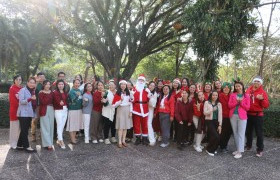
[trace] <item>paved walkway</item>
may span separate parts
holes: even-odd
[[[22,151],[13,150],[9,149],[8,140],[8,129],[0,129],[0,179],[41,179],[39,180],[48,179],[109,179],[128,179],[132,180],[157,179],[208,179],[219,179],[223,180],[230,179],[264,179],[269,180],[273,179],[280,180],[280,140],[266,139],[264,156],[261,158],[257,158],[254,151],[245,152],[242,159],[235,160],[231,154],[219,154],[214,157],[208,156],[205,152],[201,153],[195,152],[192,147],[188,147],[181,151],[177,150],[175,144],[163,150],[160,146],[153,147],[135,146],[131,143],[128,148],[120,149],[115,145],[95,144],[85,144],[82,142],[74,146],[68,145],[66,151],[55,146],[55,151],[50,152],[44,149],[40,149],[40,145],[32,144],[33,147],[37,147],[38,152],[33,154],[29,154]],[[231,138],[230,149],[233,150],[234,146]]]

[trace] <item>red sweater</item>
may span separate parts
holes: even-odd
[[[223,118],[229,118],[229,114],[230,110],[228,106],[229,98],[230,98],[230,94],[226,95],[226,94],[222,92],[222,93],[219,94],[219,102],[222,104]]]
[[[176,104],[175,112],[175,116],[176,120],[180,123],[181,121],[185,121],[189,123],[192,123],[193,121],[192,116],[193,118],[193,114],[192,105],[193,105],[192,101],[190,102],[185,103],[182,101],[178,101]]]
[[[48,94],[44,93],[45,92],[40,92],[39,95],[40,106],[39,107],[39,113],[40,117],[43,116],[47,115],[46,114],[48,104],[49,105],[53,105],[53,92],[52,92]]]
[[[63,108],[64,107],[60,105],[60,102],[63,101],[65,107],[66,105],[67,107],[67,94],[66,92],[62,93],[58,92],[60,91],[55,90],[54,92],[53,90],[53,105],[55,110],[62,110]]]
[[[157,107],[158,112],[170,114],[171,117],[175,117],[174,116],[175,111],[174,113],[175,107],[174,108],[175,104],[175,100],[173,96],[171,95],[170,99],[168,100],[167,96],[164,101],[164,108],[160,107],[160,105],[162,97],[160,99],[159,97],[158,105],[158,109]]]
[[[103,105],[101,101],[102,97],[102,92],[96,91],[93,93],[93,110],[98,112],[102,112],[102,109]]]
[[[181,87],[181,90],[184,91],[188,91],[189,89],[189,87],[187,86],[185,87]]]
[[[19,104],[18,93],[22,87],[21,86],[19,87],[15,85],[12,85],[9,90],[9,94],[10,108],[9,114],[10,118],[10,121],[13,121],[18,120],[17,115],[17,111]]]
[[[269,102],[267,93],[264,90],[262,86],[255,90],[254,91],[253,86],[251,86],[247,89],[246,93],[249,94],[250,98],[250,108],[248,112],[247,113],[248,115],[252,115],[263,116],[263,109],[265,109],[269,107]],[[256,96],[258,95],[263,95],[264,99],[262,100],[257,99]]]
[[[206,102],[209,98],[210,92],[209,94],[205,92],[204,93],[204,99]]]
[[[204,102],[199,102],[200,104],[200,110],[197,109],[197,104],[195,101],[193,104],[193,115],[198,116],[196,117],[200,117],[204,115],[203,112]]]
[[[172,97],[173,96],[176,104],[177,100],[177,99],[182,97],[181,92],[181,91],[177,93],[176,94],[176,90],[175,89],[172,93]]]

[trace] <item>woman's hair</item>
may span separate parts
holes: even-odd
[[[203,91],[198,91],[200,92],[195,93],[195,97],[194,95],[196,103],[200,102],[199,101],[198,94],[201,93],[203,94]],[[204,99],[203,103],[205,101]]]
[[[210,85],[211,89],[211,92],[213,90],[212,85],[210,82],[206,82],[203,87],[203,92],[205,92],[205,87],[206,85]]]
[[[60,79],[61,80],[57,80],[56,83],[56,90],[58,90],[59,92],[58,85],[58,84],[62,82],[64,85],[63,91],[65,92],[65,84],[64,80]]]
[[[153,93],[153,96],[156,91],[156,83],[154,81],[150,81],[148,84],[148,86],[153,83],[155,84],[155,87],[153,91],[151,91],[152,95]]]
[[[15,85],[15,80],[20,77],[22,78],[22,76],[20,75],[15,75],[13,78],[13,82]]]
[[[220,80],[216,80],[215,79],[214,83],[213,87],[214,85],[214,90],[217,90],[216,83],[216,82],[220,82],[222,87],[222,84]]]
[[[29,77],[27,81],[27,82],[31,82],[29,81],[34,80],[36,84],[36,78],[34,77]]]
[[[81,85],[81,81],[78,79],[74,79],[73,81],[73,85],[76,81],[79,81]]]
[[[190,96],[191,92],[190,94],[190,88],[191,86],[195,86],[195,89],[194,94],[196,94],[196,85],[194,84],[190,84],[187,92]]]
[[[83,84],[83,79],[81,74],[79,74],[75,76],[75,80],[78,75],[80,78],[80,83]]]
[[[182,85],[183,80],[186,80],[187,82],[187,86],[191,86],[190,85],[189,79],[185,77],[186,78],[182,78],[181,83]]]
[[[229,93],[231,93],[232,88],[231,83],[228,82],[224,82],[222,85],[221,93],[222,92],[223,92],[225,87],[228,87],[229,89]]]
[[[176,91],[180,89],[181,89],[181,85],[182,84],[178,83],[178,87],[177,87]],[[174,80],[172,83],[172,91],[171,89],[172,93],[174,90],[174,86],[173,88]]]
[[[234,93],[238,91],[236,90],[235,86],[236,84],[240,84],[242,87],[242,94],[245,94],[245,88],[243,82],[239,81],[234,81],[234,90],[233,91]]]
[[[161,99],[164,95],[163,91],[164,87],[168,87],[169,91],[169,93],[167,99],[169,100],[172,94],[170,86],[166,84],[167,85],[163,85],[161,92]]]
[[[219,95],[218,91],[214,90],[210,93],[208,100],[210,102],[212,102],[212,97],[213,93],[217,93],[218,95],[218,97],[215,103],[215,105],[217,105],[219,101]]]
[[[87,91],[87,86],[89,85],[93,85],[90,83],[86,83],[84,87],[84,89],[83,93],[84,95]],[[91,92],[92,94],[92,91]]]
[[[50,83],[51,86],[51,82],[49,80],[45,80],[43,81],[42,90],[44,90],[44,89],[48,82],[49,83]]]
[[[121,96],[122,92],[121,86],[119,83],[116,94],[120,96]],[[128,97],[129,95],[130,97],[130,92],[127,87],[127,84],[126,87],[124,91]]]

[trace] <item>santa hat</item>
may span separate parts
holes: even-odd
[[[181,82],[179,78],[177,78],[173,80],[173,82],[177,82],[180,86]]]
[[[140,74],[138,77],[138,80],[141,80],[146,81],[145,75],[144,74]]]
[[[127,81],[123,80],[120,80],[119,82],[119,86],[121,84],[127,84]]]
[[[258,81],[262,84],[263,84],[263,80],[260,76],[256,76],[253,80],[252,82],[255,83],[253,82]]]
[[[115,80],[114,79],[110,79],[109,82],[110,83],[111,82],[115,83]]]

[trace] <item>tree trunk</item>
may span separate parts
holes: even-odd
[[[263,76],[263,71],[266,52],[267,44],[268,44],[269,32],[272,19],[274,9],[275,9],[276,4],[272,4],[271,7],[270,15],[269,20],[269,22],[266,29],[265,36],[263,35],[263,46],[262,51],[260,64],[259,73],[258,72],[259,76],[263,77],[261,76]],[[264,31],[264,28],[263,26],[263,30]],[[263,32],[263,34],[265,33]]]

